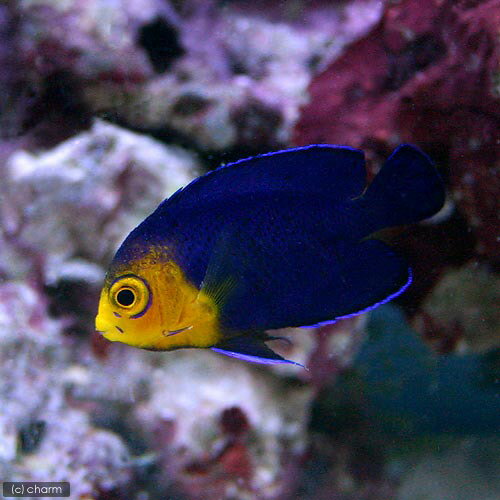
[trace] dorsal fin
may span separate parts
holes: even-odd
[[[230,196],[254,195],[262,191],[269,192],[328,193],[332,201],[343,200],[361,195],[366,185],[366,172],[363,152],[349,147],[328,145],[313,145],[304,147],[278,151],[244,159],[220,167],[196,179],[184,188],[178,191],[158,207],[158,211],[168,210],[169,212],[199,207],[202,203],[214,203],[223,202]]]

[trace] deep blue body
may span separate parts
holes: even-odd
[[[189,280],[198,288],[231,279],[235,286],[220,305],[221,321],[227,332],[254,332],[283,327],[311,325],[358,313],[389,300],[407,287],[412,279],[406,262],[383,243],[369,237],[374,232],[387,227],[412,223],[432,215],[440,209],[444,200],[443,186],[438,174],[427,156],[413,146],[403,145],[394,152],[367,189],[363,152],[351,148],[321,145],[278,152],[247,159],[220,168],[197,179],[162,203],[155,212],[131,233],[120,250],[124,259],[129,248],[154,244],[166,245]]]

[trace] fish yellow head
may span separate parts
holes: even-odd
[[[187,281],[180,267],[173,261],[161,256],[154,250],[130,261],[111,266],[101,293],[95,327],[106,339],[123,343],[140,348],[158,350],[170,350],[183,347],[207,347],[215,344],[219,339],[215,309],[206,296]]]

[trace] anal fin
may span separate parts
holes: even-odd
[[[284,358],[275,352],[266,345],[262,339],[253,337],[249,335],[242,335],[224,341],[211,348],[214,351],[232,357],[249,362],[264,364],[292,364],[300,366],[304,368],[301,364]]]

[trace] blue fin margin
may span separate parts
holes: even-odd
[[[261,364],[290,364],[299,366],[305,369],[304,365],[297,362],[285,359],[267,346],[262,339],[252,337],[248,335],[244,335],[229,339],[211,348],[215,352],[244,361]],[[273,340],[273,337],[268,337],[268,340]]]

